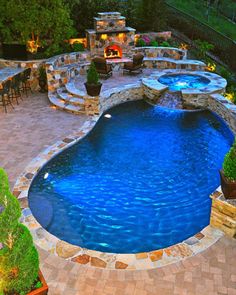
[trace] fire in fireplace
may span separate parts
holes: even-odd
[[[108,59],[115,58],[122,58],[122,51],[121,47],[120,47],[117,45],[110,45],[112,46],[107,46],[104,50],[104,57]]]

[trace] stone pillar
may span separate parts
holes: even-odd
[[[225,199],[223,193],[218,190],[217,190],[210,196],[212,199],[212,204],[210,221],[210,225],[217,228],[221,230],[227,235],[231,237],[236,238],[236,200],[229,200]]]
[[[85,111],[86,115],[99,115],[100,113],[100,103],[99,96],[95,97],[86,97],[85,100]]]

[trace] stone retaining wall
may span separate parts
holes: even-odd
[[[231,237],[235,237],[236,239],[236,200],[226,200],[220,189],[217,189],[211,196],[212,200],[212,204],[211,213],[210,223],[212,226],[221,230],[226,234]]]
[[[115,106],[128,101],[133,101],[143,99],[143,89],[144,88],[140,87],[140,83],[135,83],[137,84],[131,84],[118,88],[120,87],[115,88],[104,93],[100,98],[100,112],[102,113]]]
[[[179,48],[165,47],[137,47],[132,51],[135,53],[143,53],[145,57],[151,58],[155,58],[159,57],[169,58],[177,60],[187,59],[187,50],[177,49]]]
[[[65,85],[69,80],[69,79],[77,74],[85,72],[85,68],[90,64],[90,54],[87,50],[86,52],[80,52],[63,54],[52,58],[48,59],[46,63],[46,69],[48,85],[48,92],[53,93],[59,88]]]
[[[236,105],[235,105],[224,97],[223,95],[217,94],[213,94],[208,97],[208,106],[207,108],[212,111],[219,115],[229,126],[232,131],[236,134]]]
[[[80,74],[85,74],[88,67],[91,61],[91,56],[89,50],[84,52],[68,53],[57,56],[51,58],[46,61],[46,68],[48,84],[48,91],[54,93],[58,88],[63,86],[73,77]],[[147,59],[144,62],[144,66],[148,68],[158,68],[162,69],[169,68],[183,68],[191,70],[199,69],[205,67],[204,63],[200,62],[196,64],[191,64],[191,61],[188,63],[186,59],[187,51],[176,48],[156,47],[143,47],[141,48],[135,48],[133,53],[143,52]],[[119,68],[123,67],[123,63],[120,63]],[[181,63],[181,60],[184,60],[185,65]],[[158,60],[159,58],[163,58],[163,60]]]

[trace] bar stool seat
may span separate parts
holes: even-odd
[[[14,110],[14,107],[11,101],[10,96],[11,86],[11,82],[10,80],[6,80],[8,81],[2,83],[2,89],[0,89],[0,105],[5,109],[5,113],[7,113],[7,106],[10,105]]]

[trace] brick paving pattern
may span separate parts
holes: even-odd
[[[159,269],[138,271],[124,270],[108,270],[90,267],[70,262],[39,249],[41,268],[50,287],[49,295],[145,295],[217,295],[236,295],[236,240],[224,237],[210,248],[200,254],[177,263]],[[10,110],[7,115],[0,108],[0,165],[6,169],[12,186],[19,175],[30,161],[40,153],[43,149],[76,130],[86,120],[86,116],[77,116],[50,108],[46,95],[42,94],[34,94],[19,104],[14,111]]]

